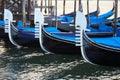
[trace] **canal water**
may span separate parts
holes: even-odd
[[[17,48],[11,45],[8,40],[5,44],[3,40],[1,40],[0,43],[0,48],[4,48],[5,50],[5,52],[1,52],[0,55],[0,80],[119,80],[120,78],[120,68],[114,67],[107,67],[95,65],[92,65],[84,61],[80,54],[73,55],[67,54],[64,55],[62,54],[44,54],[44,53],[39,47],[37,48],[26,48],[28,47],[22,48]]]

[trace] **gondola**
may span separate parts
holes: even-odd
[[[95,37],[91,38],[87,36],[85,32],[83,32],[83,37],[84,35],[82,45],[82,49],[81,49],[83,53],[82,55],[85,57],[83,58],[89,62],[89,63],[96,64],[104,66],[120,66],[120,61],[119,63],[120,57],[120,53],[119,55],[120,51],[120,42],[119,44],[120,37],[111,37],[113,36],[109,37],[106,36],[102,37]]]
[[[39,33],[41,34],[38,34],[39,36],[40,45],[43,50],[48,53],[64,54],[73,54],[77,53],[75,54],[79,54],[81,53],[79,49],[81,49],[77,46],[74,46],[77,44],[75,43],[79,41],[76,40],[76,32],[62,32],[55,27],[51,26],[49,26],[49,22],[47,26],[44,26],[40,27],[40,31]],[[108,31],[95,31],[91,32],[93,31],[87,33],[88,35],[92,37],[95,36],[100,36],[98,37],[103,36],[109,36],[113,35],[113,29],[109,31],[109,29],[105,29]],[[81,22],[80,18],[78,18],[82,16],[78,16],[76,21],[79,22]],[[109,27],[108,27],[108,28],[112,29]],[[105,25],[104,27],[106,27]],[[75,25],[74,26],[75,28]]]
[[[109,11],[100,15],[97,14],[99,14],[97,10],[94,12],[89,13],[88,15],[90,15],[90,19],[92,23],[93,20],[93,23],[95,19],[106,19],[110,17],[114,14],[114,5],[113,8]],[[58,19],[60,19],[64,22],[67,22],[72,23],[73,20],[76,13],[77,12],[73,12],[71,13],[59,16]],[[87,15],[86,16],[87,18]]]
[[[34,37],[35,33],[35,29],[33,25],[33,27],[28,26],[24,26],[23,28],[23,22],[22,21],[18,21],[18,25],[16,26],[14,26],[13,22],[12,24],[13,20],[13,16],[11,12],[12,11],[10,11],[6,9],[5,9],[4,13],[5,11],[5,18],[4,16],[5,19],[4,18],[5,22],[5,34],[7,34],[7,32],[11,43],[15,45],[16,46],[30,46],[32,45],[28,43],[32,43],[35,44],[36,47],[37,45],[39,41],[39,40]],[[8,20],[10,21],[10,18],[12,18],[11,22],[9,24],[8,21],[5,20]],[[40,18],[39,15],[38,18]],[[9,17],[8,15],[9,13]]]
[[[15,25],[14,27],[13,20],[13,15],[10,10],[6,9],[4,9],[4,13],[5,27],[5,33],[7,33],[10,41],[13,45],[18,46],[31,46],[30,42],[31,43],[34,43],[32,45],[33,47],[35,43],[35,47],[36,46],[35,42],[36,44],[38,40],[35,38],[34,37],[35,31],[34,33],[35,30],[33,29],[36,29],[29,26],[25,27],[27,26],[23,26],[23,22],[20,21],[18,25],[20,25],[16,27]],[[24,33],[24,37],[20,36],[23,34],[19,32],[21,32],[21,30],[24,31],[23,35]]]
[[[98,15],[100,11],[99,6],[99,0],[97,0],[97,10],[95,12],[91,13],[87,13],[86,18],[90,19],[92,26],[95,24],[100,23],[101,21],[101,23],[109,21],[106,19],[108,18],[114,14],[114,3],[113,6],[112,10],[109,11],[103,14],[99,15]],[[75,0],[74,2],[74,12],[61,16],[59,16],[59,19],[63,22],[64,22],[61,26],[59,23],[59,26],[57,28],[63,31],[75,31],[75,28],[73,27],[68,27],[68,23],[70,24],[74,23],[74,19],[76,12],[76,7],[75,9],[76,5]],[[80,4],[79,3],[80,8],[81,8],[81,4],[82,6],[81,1],[82,0],[79,0]],[[87,0],[87,7],[89,7],[89,0]],[[82,10],[80,9],[79,9],[80,12]],[[66,27],[63,25],[67,25]]]
[[[38,39],[34,38],[35,33],[35,29],[33,25],[33,28],[27,27],[29,26],[25,27],[21,26],[24,28],[14,28],[16,27],[12,24],[11,23],[10,28],[7,28],[11,30],[9,31],[8,29],[9,33],[8,31],[10,41],[15,45],[17,46],[20,45],[24,46],[26,44],[24,43],[33,42],[38,42]],[[16,37],[15,40],[16,38],[19,39],[15,41],[13,38],[15,36]],[[66,24],[64,24],[63,22],[62,26],[65,25],[66,26]],[[75,31],[74,30],[74,28],[73,30],[74,26],[71,30]],[[12,34],[12,32],[15,32],[15,34]],[[65,27],[63,28],[61,29],[63,30]],[[67,24],[67,26],[68,25],[70,24]],[[50,18],[50,20],[51,20],[51,19]],[[45,19],[45,21],[46,21],[46,20]],[[60,29],[60,31],[61,31],[61,30]]]
[[[40,32],[37,34],[35,35],[38,35],[39,40],[41,48],[47,53],[63,54],[79,54],[81,53],[78,46],[75,46],[78,41],[76,39],[76,34],[75,30],[74,32],[70,31],[72,32],[62,32],[58,29],[60,24],[61,23],[57,20],[54,20],[56,21],[52,23],[55,23],[52,27],[49,22],[47,26],[41,26],[39,30],[39,28],[35,28],[38,29]],[[96,29],[94,32],[94,29],[89,29],[92,31],[87,33],[87,34],[92,37],[95,36],[109,36],[113,35],[113,29],[110,25],[109,27],[103,24],[98,25],[103,27],[104,25],[104,31],[101,27],[101,29]],[[76,21],[74,22],[77,22],[82,23],[81,16],[78,16]],[[71,25],[72,24],[66,25],[65,26],[69,27],[73,27],[74,27],[74,29],[76,24]],[[43,16],[42,18],[44,18]]]
[[[12,24],[8,27],[11,27],[6,29],[10,29],[10,31],[6,33],[10,34],[9,35],[9,38],[12,43],[16,46],[21,46],[19,45],[24,46],[25,46],[29,44],[29,42],[35,42],[37,44],[38,43],[38,39],[34,38],[35,33],[35,29],[33,25],[33,27],[28,26],[24,26],[23,28],[23,22],[21,21],[19,21],[17,27],[16,27],[11,23]],[[66,25],[68,25],[69,28],[69,24],[67,23],[64,24],[63,22],[62,24],[60,24],[62,28],[64,25],[67,27]],[[75,30],[74,29],[74,27],[71,27],[71,31]],[[62,31],[67,32],[62,29],[59,30]],[[48,20],[48,23],[52,22]],[[16,34],[11,34],[14,32]],[[9,12],[12,14],[10,11]],[[47,21],[46,19],[45,21]],[[64,28],[65,30],[65,27]]]
[[[75,17],[76,12],[73,12],[73,13],[69,14],[66,16],[65,14],[64,16],[60,16],[58,17],[58,20],[60,20],[59,23],[60,23],[60,21],[63,21],[61,22],[62,23],[62,25],[61,24],[59,24],[58,29],[62,30],[62,31],[75,31],[75,27],[68,27],[68,26],[66,26],[66,25],[72,24],[74,22],[74,17],[73,17],[73,14],[74,14]],[[95,15],[90,15],[90,14],[92,14],[92,13],[89,13],[90,16],[91,26],[93,26],[95,24],[97,25],[98,23],[107,23],[107,22],[110,22],[111,20],[107,19],[114,14],[114,5],[113,8],[111,10],[103,14],[96,16]],[[86,15],[86,18],[87,18],[87,15]],[[97,11],[95,13],[97,13]],[[71,16],[72,15],[72,16]],[[110,23],[109,23],[110,24]],[[62,26],[63,25],[63,26]],[[65,26],[64,26],[65,25]],[[66,26],[66,27],[65,26]]]
[[[83,58],[88,62],[92,64],[100,65],[105,66],[120,67],[120,61],[119,63],[120,57],[120,41],[119,43],[120,39],[120,36],[117,36],[113,35],[115,36],[111,36],[107,37],[109,36],[105,36],[97,37],[98,36],[94,37],[90,37],[86,34],[85,30],[82,29],[80,32],[81,34],[81,42],[80,40],[81,44],[81,50]],[[115,27],[116,25],[116,20],[115,21]],[[115,14],[115,19],[116,19],[116,15]],[[85,25],[87,24],[82,24]]]

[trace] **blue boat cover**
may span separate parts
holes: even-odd
[[[23,22],[22,21],[18,21],[17,28],[19,29],[23,27]],[[0,26],[4,27],[5,26],[5,22],[1,20],[0,22]]]
[[[34,27],[24,26],[23,28],[23,22],[22,21],[18,21],[17,27],[20,31],[24,31],[35,32],[35,28]]]
[[[106,38],[91,38],[92,40],[98,43],[108,46],[116,48],[120,48],[120,37],[110,37]]]
[[[35,32],[35,28],[31,28],[26,26],[27,27],[24,27],[20,29],[19,30],[32,32]]]
[[[119,27],[116,31],[116,36],[119,37],[120,37],[120,29]]]
[[[76,41],[75,36],[75,34],[73,33],[64,33],[66,34],[62,33],[52,33],[52,37],[53,36],[59,39],[70,41],[75,42]]]
[[[4,21],[0,21],[0,27],[4,27],[5,24]]]
[[[98,22],[96,23],[100,22],[104,22],[108,20],[106,19],[114,14],[114,11],[112,10],[108,12],[100,15],[98,16],[90,16],[90,22],[94,23]],[[59,16],[58,19],[59,20],[63,21],[64,22],[72,23],[74,19],[74,16],[73,16],[61,15],[63,16]]]
[[[119,26],[120,28],[120,22],[119,22],[116,24],[118,28]]]
[[[95,19],[104,19],[109,17],[113,15],[114,13],[114,11],[112,10],[104,14],[99,15],[97,18],[97,16],[93,16],[90,18]]]
[[[66,33],[60,31],[55,27],[45,27],[45,31],[48,31],[46,32],[51,33],[51,35],[57,38],[66,40],[71,41],[75,41],[75,33],[70,33],[66,32]],[[91,32],[113,32],[113,28],[111,26],[107,26],[104,24],[100,24],[99,29],[95,29],[91,27],[87,26],[89,27],[87,28],[91,30]]]
[[[56,32],[62,32],[55,27],[45,27],[45,29],[44,27],[45,31],[49,32],[47,33]]]
[[[93,24],[98,24],[107,22],[109,19],[94,19],[90,18],[90,23]]]
[[[58,19],[59,20],[63,22],[65,22],[72,23],[74,19],[74,17],[68,16],[59,16]]]
[[[57,29],[58,28],[52,27],[45,27],[45,31],[48,31],[46,32],[51,33],[51,36],[56,37],[56,38],[65,40],[70,41],[74,41],[75,43],[75,33],[62,32]]]
[[[89,26],[87,26],[87,29],[90,29],[92,33],[93,32],[113,32],[113,30],[112,26],[108,26],[104,24],[100,23],[102,24],[99,24],[98,29],[93,28]]]
[[[23,27],[23,22],[22,21],[18,21],[17,28],[20,29]]]

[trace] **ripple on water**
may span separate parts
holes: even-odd
[[[0,54],[0,80],[20,80],[56,80],[92,80],[104,80],[108,79],[109,80],[116,79],[120,79],[120,68],[105,67],[93,65],[87,63],[79,56],[81,55],[57,55],[53,54],[49,55],[45,55],[39,51],[38,51],[35,49],[31,50],[33,49],[24,48],[26,49],[18,50],[14,51],[14,47],[12,50],[12,48],[3,54]]]

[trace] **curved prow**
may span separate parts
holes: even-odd
[[[42,13],[36,8],[35,7],[34,15],[35,13],[34,18],[35,30],[35,38],[39,38],[40,32],[40,30],[42,26],[44,23],[44,17]]]
[[[87,31],[85,30],[89,31],[86,29],[87,23],[87,21],[85,15],[83,14],[79,11],[77,11],[76,16],[75,22],[77,23],[75,23],[76,29],[76,46],[80,46],[82,57],[88,62],[92,64],[94,64],[90,62],[87,57],[85,52],[83,38],[83,31]]]
[[[44,17],[42,13],[36,8],[35,9],[34,14],[35,12],[34,18],[35,30],[35,38],[39,38],[40,32],[41,31],[39,31],[42,26],[44,23]]]
[[[87,23],[85,15],[83,14],[79,11],[76,12],[76,13],[75,26],[80,26],[80,28],[85,29],[86,29]]]
[[[42,36],[42,28],[44,25],[44,17],[42,13],[41,13],[39,9],[35,8],[34,14],[35,13],[34,19],[35,29],[35,38],[39,38],[39,42],[42,49],[44,51],[48,53],[50,53],[43,47],[42,43],[43,45]]]
[[[8,33],[8,35],[10,42],[14,45],[18,47],[19,46],[14,40],[12,36],[14,33],[12,33],[12,28],[14,32],[15,30],[16,32],[16,28],[12,25],[13,19],[13,15],[10,10],[6,9],[4,9],[4,14],[5,28],[5,33]]]
[[[79,11],[76,12],[75,24],[76,34],[75,33],[76,39],[76,46],[81,46],[81,31],[85,30],[87,25],[87,23],[85,15],[84,15]]]
[[[42,25],[44,24],[44,18],[43,14],[38,10],[40,9],[35,8],[34,14],[35,12],[34,18],[34,22],[36,25],[36,22],[40,22],[38,23]]]
[[[10,10],[6,9],[4,9],[4,15],[5,27],[5,33],[8,33],[8,26],[9,28],[12,21],[13,23],[13,15]]]
[[[105,13],[98,16],[98,19],[105,19],[110,17],[115,13],[114,2],[113,4],[113,8],[109,11]]]

